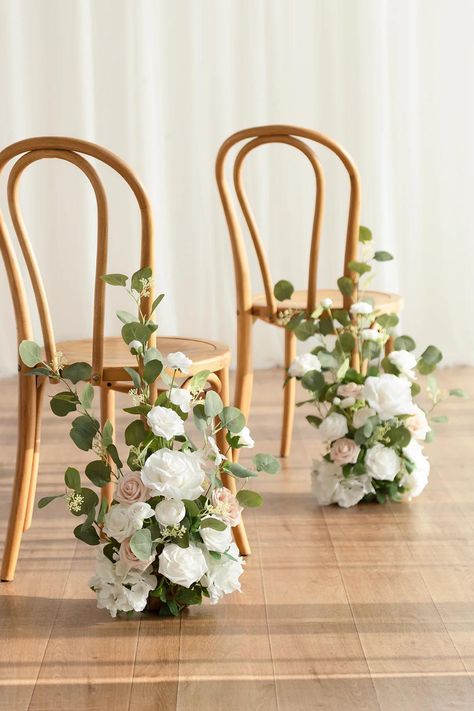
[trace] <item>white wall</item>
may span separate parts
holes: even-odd
[[[136,169],[151,196],[156,216],[158,286],[168,294],[160,313],[161,332],[208,336],[234,342],[234,287],[230,249],[214,180],[214,159],[221,141],[236,129],[267,123],[291,123],[327,132],[345,146],[360,167],[363,184],[362,222],[372,227],[379,247],[395,252],[397,262],[380,267],[376,286],[403,292],[406,303],[403,327],[424,345],[434,341],[444,350],[447,363],[474,363],[474,320],[470,317],[473,257],[471,208],[474,185],[474,47],[472,40],[474,3],[469,0],[183,0],[0,0],[0,143],[4,145],[27,136],[47,134],[74,135],[101,143],[121,155]],[[24,181],[25,215],[49,291],[58,338],[89,335],[94,251],[94,211],[91,195],[72,167],[56,164],[31,168]],[[260,149],[261,155],[249,158],[249,185],[264,238],[270,250],[274,279],[288,277],[303,288],[311,213],[312,184],[308,165],[286,147]],[[321,286],[333,284],[341,269],[347,189],[334,160],[328,159],[329,190],[320,278]],[[110,271],[132,271],[138,262],[136,213],[119,181],[111,178],[112,214]],[[13,318],[3,269],[0,265],[0,316],[3,329],[0,374],[14,372],[16,362]],[[281,332],[258,328],[256,365],[269,366],[281,361]],[[117,301],[110,300],[109,333],[117,329],[113,314]]]

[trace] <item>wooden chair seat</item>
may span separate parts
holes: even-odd
[[[216,372],[228,367],[230,363],[230,349],[224,344],[207,340],[195,338],[167,337],[157,337],[156,346],[164,357],[170,353],[181,351],[193,361],[189,369],[189,376],[201,370]],[[136,368],[136,357],[130,353],[121,337],[105,337],[104,342],[104,351],[102,380],[111,382],[130,381],[130,377],[124,369],[125,367]],[[57,342],[57,350],[63,353],[68,362],[91,362],[93,339]]]
[[[375,291],[366,291],[363,298],[368,297],[374,299],[375,310],[380,313],[399,313],[402,307],[402,298],[398,294]],[[308,297],[306,290],[295,291],[290,299],[278,303],[277,310],[277,314],[288,309],[299,311],[306,310]],[[269,322],[275,323],[275,325],[282,325],[276,317],[273,321],[269,316],[269,311],[265,294],[254,296],[252,304],[252,313],[256,318]],[[343,297],[339,290],[323,289],[316,292],[316,304],[320,303],[323,298],[331,298],[333,301],[333,308],[343,308]]]

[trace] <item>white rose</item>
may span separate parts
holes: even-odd
[[[323,506],[335,503],[344,508],[352,506],[359,502],[366,494],[374,492],[370,479],[367,475],[363,476],[351,477],[347,480],[344,476],[341,467],[324,459],[315,463],[312,475],[312,490],[318,503]]]
[[[152,454],[146,461],[141,472],[141,477],[144,484],[154,492],[170,499],[185,499],[196,500],[203,492],[202,484],[204,477],[204,472],[201,467],[199,453],[184,452],[163,448]]]
[[[342,477],[338,482],[333,498],[333,502],[338,504],[340,507],[347,508],[356,504],[367,494],[375,491],[368,476],[364,475],[347,478]]]
[[[183,373],[187,373],[189,368],[192,364],[192,360],[187,357],[181,352],[174,352],[165,357],[163,362],[164,362],[165,367],[175,370],[179,370]]]
[[[400,458],[393,449],[387,447],[380,443],[377,443],[367,451],[365,459],[365,465],[369,476],[375,479],[393,481],[396,476],[399,472],[401,467],[401,462]]]
[[[405,424],[414,438],[421,440],[425,440],[427,435],[431,430],[425,413],[418,405],[414,404],[414,413],[406,419]]]
[[[157,587],[157,578],[149,573],[130,569],[121,562],[113,563],[103,554],[103,546],[98,553],[95,575],[91,579],[89,584],[97,594],[97,605],[99,609],[107,608],[113,618],[120,612],[127,612],[133,610],[140,611],[145,608],[148,597],[150,591]]]
[[[143,351],[143,347],[142,343],[138,340],[132,340],[128,345],[131,352],[136,350],[136,353],[141,354]]]
[[[354,428],[358,429],[362,427],[367,423],[368,419],[376,414],[375,410],[369,407],[364,407],[355,411],[353,417],[353,424]]]
[[[343,415],[336,413],[332,413],[326,417],[319,426],[318,432],[322,440],[331,442],[345,436],[348,431],[347,420]]]
[[[416,357],[408,351],[404,350],[400,350],[396,351],[392,351],[388,356],[389,361],[398,369],[400,373],[408,378],[412,381],[416,379],[416,375],[413,369],[416,367],[417,361]]]
[[[111,507],[109,511],[105,514],[103,531],[106,535],[117,540],[120,543],[137,531],[143,527],[143,521],[153,515],[153,509],[146,503],[140,502],[136,502],[129,505],[125,504],[116,504]]]
[[[338,485],[339,479],[343,477],[342,469],[340,466],[323,459],[314,463],[312,474],[312,490],[318,504],[322,506],[330,505],[333,501],[334,494]]]
[[[381,335],[379,331],[375,329],[363,329],[361,333],[362,340],[377,341],[379,340]]]
[[[186,510],[184,505],[181,500],[175,499],[164,499],[158,503],[155,508],[155,516],[159,524],[165,527],[172,527],[179,523],[185,516]]]
[[[306,353],[296,357],[294,361],[291,364],[288,370],[288,374],[292,377],[303,377],[308,372],[313,371],[311,370],[321,371],[321,364],[318,357],[311,353]]]
[[[413,463],[414,467],[413,472],[405,474],[401,481],[401,485],[407,488],[410,498],[418,496],[424,489],[428,482],[430,467],[429,461],[423,454],[422,446],[413,438],[403,450],[404,455]]]
[[[243,572],[244,568],[244,562],[240,555],[237,547],[235,543],[231,543],[228,553],[233,557],[223,556],[219,559],[210,556],[206,549],[203,550],[206,559],[208,570],[201,582],[207,587],[210,597],[211,604],[215,604],[226,594],[242,590],[239,579]]]
[[[159,557],[159,573],[163,575],[172,582],[187,588],[201,579],[208,569],[207,563],[201,548],[192,543],[186,548],[182,548],[173,543],[165,545],[162,552]]]
[[[356,315],[367,315],[372,313],[373,309],[372,305],[363,301],[353,303],[350,307],[351,314]]]
[[[240,438],[238,444],[242,447],[253,448],[255,443],[250,434],[250,429],[246,426],[240,431],[234,435]]]
[[[230,526],[226,526],[224,530],[219,531],[211,528],[200,528],[199,532],[207,549],[220,553],[224,553],[229,547],[232,541],[232,535]],[[208,517],[217,520],[221,520],[214,517]]]
[[[170,397],[170,401],[175,405],[179,407],[183,413],[188,413],[190,409],[191,402],[193,397],[190,391],[181,388],[173,387],[171,391]]]
[[[160,406],[154,406],[147,415],[147,421],[154,434],[165,438],[166,440],[170,440],[174,437],[184,434],[184,426],[183,421],[179,415],[173,409]]]
[[[378,377],[370,376],[366,379],[364,387],[364,398],[368,403],[370,407],[374,409],[379,416],[381,420],[386,420],[398,415],[408,415],[414,413],[414,406],[412,399],[410,387],[410,383],[407,379],[391,374],[384,373]]]
[[[328,297],[321,300],[321,306],[326,309],[328,309],[332,306],[333,302],[333,300],[332,299]]]

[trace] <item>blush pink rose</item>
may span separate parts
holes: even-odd
[[[363,386],[352,382],[346,384],[340,385],[337,390],[337,394],[343,398],[347,398],[352,397],[357,400],[362,398]]]
[[[114,497],[119,503],[126,504],[131,504],[137,502],[144,502],[151,498],[151,493],[142,480],[139,472],[129,472],[118,481]]]
[[[330,451],[331,458],[334,463],[339,465],[352,464],[356,463],[361,448],[352,440],[346,437],[335,440],[332,444]]]
[[[242,509],[236,497],[225,486],[214,490],[212,493],[211,501],[216,510],[217,515],[227,524],[232,527],[238,525],[241,520],[241,515]]]
[[[153,554],[148,560],[142,560],[138,559],[132,551],[130,545],[130,538],[126,538],[121,544],[119,552],[119,559],[126,567],[131,568],[138,570],[144,571],[153,561],[155,556]]]

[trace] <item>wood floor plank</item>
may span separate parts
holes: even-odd
[[[440,428],[429,452],[433,467],[429,486],[420,498],[409,504],[365,505],[350,509],[320,508],[311,497],[310,467],[321,446],[298,409],[293,449],[278,475],[261,477],[256,485],[265,498],[265,507],[246,516],[252,551],[243,580],[243,595],[235,594],[219,605],[191,609],[179,620],[143,616],[133,620],[112,620],[105,611],[97,610],[95,597],[88,587],[95,551],[73,541],[71,518],[60,503],[36,512],[31,531],[25,535],[15,583],[0,585],[0,711],[98,710],[165,711],[255,711],[353,711],[441,711],[474,708],[474,491],[472,484],[474,401],[451,401],[445,407],[452,423]],[[281,372],[266,371],[256,374],[250,426],[259,451],[279,452]],[[38,497],[57,492],[68,464],[88,460],[68,442],[69,422],[54,417],[46,407]],[[15,452],[15,379],[1,382],[0,419],[0,538],[4,538]],[[462,387],[474,393],[474,369],[449,369],[440,373],[443,387]],[[126,419],[119,413],[117,429],[122,430]],[[242,454],[243,464],[251,458],[252,451]]]

